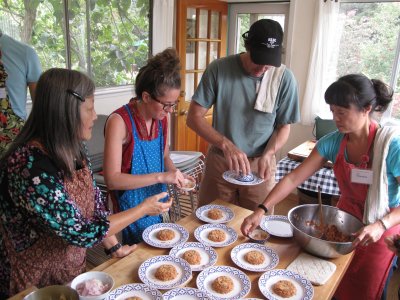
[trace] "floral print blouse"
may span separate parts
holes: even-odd
[[[69,244],[80,247],[89,248],[100,242],[108,232],[109,224],[107,218],[109,212],[104,199],[94,181],[95,199],[87,199],[95,202],[94,213],[90,218],[86,218],[74,201],[69,196],[66,190],[63,175],[56,167],[50,158],[37,147],[30,145],[26,145],[19,148],[8,158],[6,167],[0,170],[0,291],[7,285],[10,269],[6,245],[11,243],[15,252],[21,252],[33,245],[39,238],[48,235],[55,235],[60,237]],[[2,234],[7,232],[7,238]]]

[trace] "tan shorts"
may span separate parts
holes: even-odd
[[[269,180],[257,185],[251,186],[242,186],[233,184],[226,181],[221,177],[223,173],[228,170],[228,165],[221,151],[217,148],[211,147],[208,152],[206,159],[205,170],[204,175],[201,182],[199,194],[199,206],[208,204],[216,199],[220,199],[237,205],[247,209],[254,210],[259,204],[263,202],[268,194],[273,188],[275,185],[276,158],[273,159],[271,168],[272,173]],[[252,171],[258,173],[258,165],[259,157],[254,158],[249,158],[250,165]]]

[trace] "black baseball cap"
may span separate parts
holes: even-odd
[[[250,54],[250,56],[253,62],[260,65],[269,65],[277,67],[280,67],[281,63],[282,46],[283,36],[283,31],[281,25],[276,21],[269,19],[261,19],[252,24],[249,31],[245,32],[242,36],[247,44]]]

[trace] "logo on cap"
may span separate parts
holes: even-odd
[[[268,48],[272,48],[272,49],[280,46],[278,45],[280,44],[275,44],[277,43],[277,39],[275,38],[267,38],[267,41],[266,42],[262,42],[261,44],[266,46]]]

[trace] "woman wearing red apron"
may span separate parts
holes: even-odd
[[[41,75],[37,86],[35,103],[24,127],[0,160],[0,299],[4,299],[34,285],[39,288],[49,285],[66,283],[85,270],[86,249],[102,242],[109,254],[119,257],[125,256],[135,250],[135,246],[121,245],[114,235],[143,215],[158,215],[169,210],[169,204],[158,202],[168,194],[160,193],[143,201],[141,209],[133,208],[122,213],[110,215],[105,200],[95,184],[83,141],[90,139],[94,121],[97,117],[94,108],[94,82],[85,75],[77,71],[56,68],[48,70]]]
[[[380,300],[394,255],[385,245],[384,238],[399,232],[400,214],[400,132],[395,128],[379,128],[378,124],[370,118],[370,114],[375,111],[383,112],[392,100],[393,93],[391,89],[379,80],[371,80],[360,74],[352,74],[341,77],[329,87],[325,93],[325,100],[330,106],[338,130],[320,139],[308,158],[291,173],[284,177],[269,195],[263,203],[267,208],[272,207],[287,196],[291,191],[320,168],[329,160],[334,163],[334,172],[341,191],[341,195],[337,207],[355,216],[366,225],[354,235],[355,255],[335,294],[336,300],[358,299],[369,300]],[[248,234],[259,224],[264,211],[258,208],[254,213],[245,219],[241,229],[244,234]],[[377,181],[381,184],[378,189],[384,191],[377,197],[373,197]],[[378,181],[381,177],[386,179]]]

